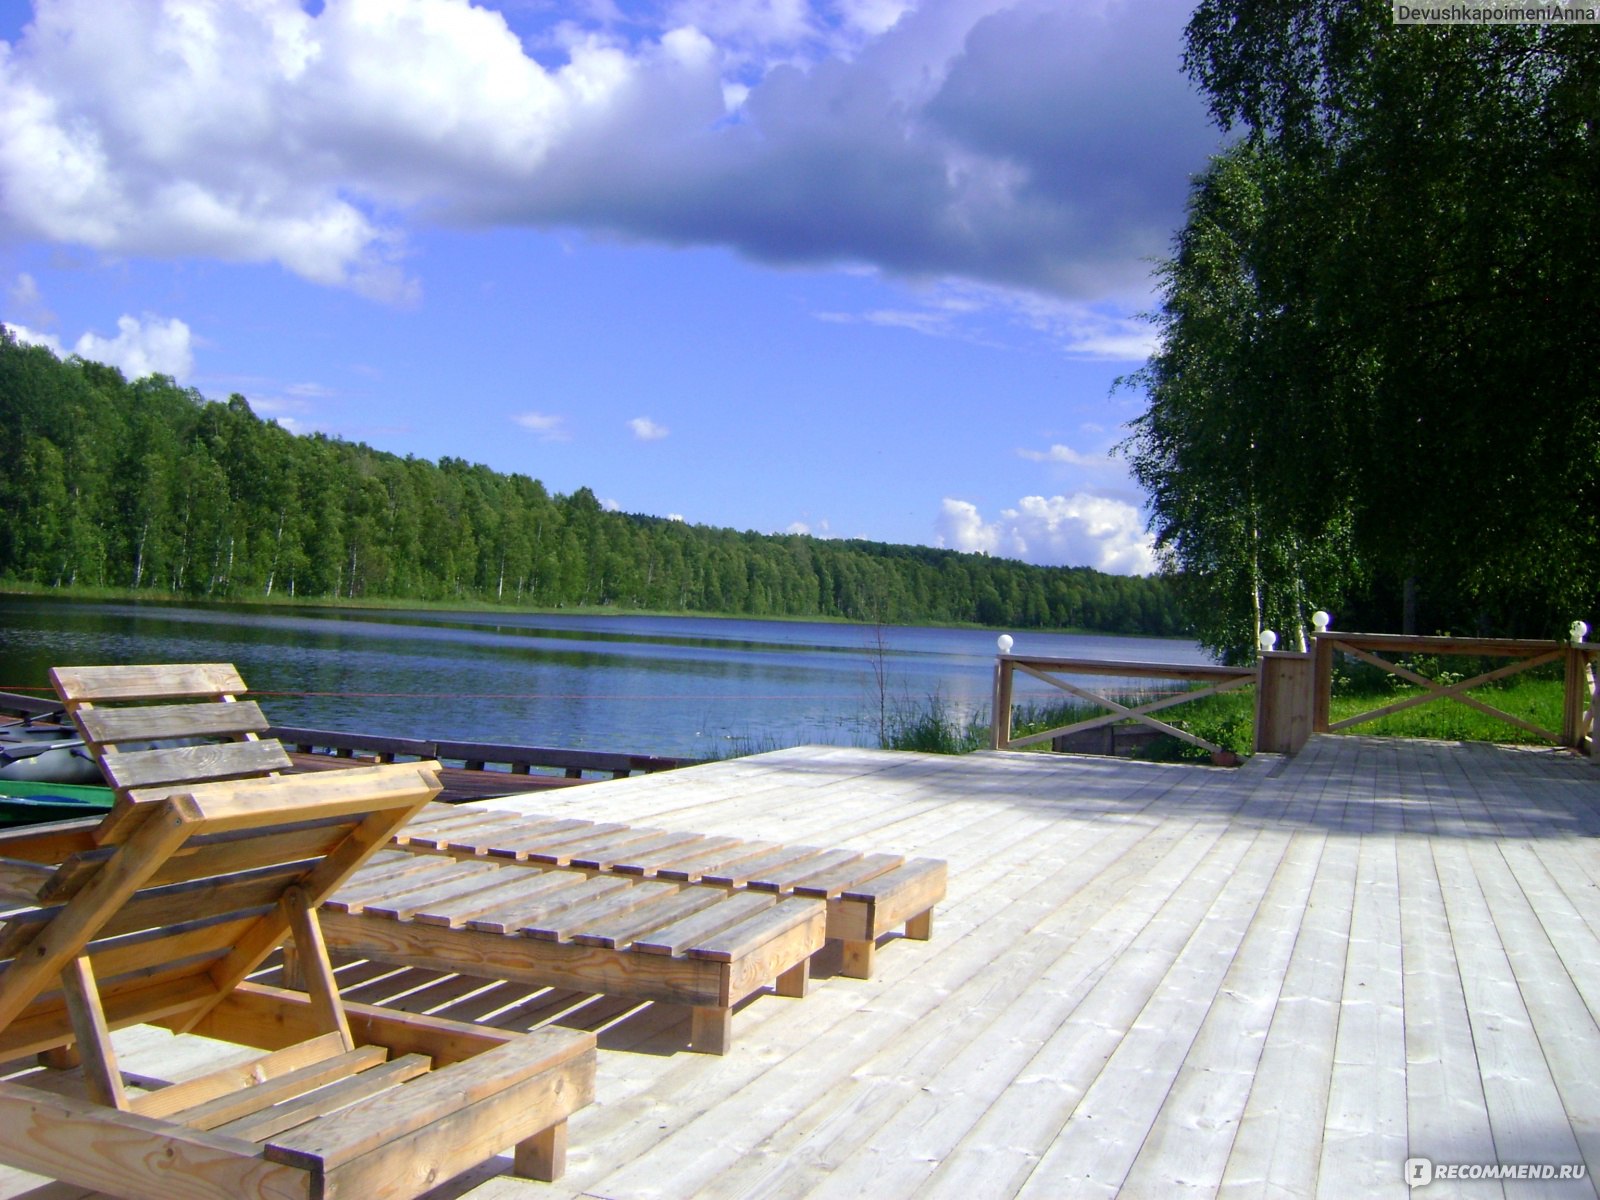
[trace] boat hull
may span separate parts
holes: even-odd
[[[111,789],[103,787],[34,783],[13,781],[0,783],[0,828],[12,828],[20,826],[85,818],[98,819],[109,811],[114,801],[114,794]]]
[[[0,783],[16,781],[90,785],[104,783],[99,767],[74,730],[58,726],[18,724],[0,729]]]

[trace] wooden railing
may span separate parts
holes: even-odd
[[[1600,655],[1600,646],[1582,642],[1341,633],[1326,629],[1313,635],[1312,731],[1337,732],[1402,711],[1443,700],[1453,700],[1550,743],[1582,750],[1592,737],[1597,703],[1590,666]],[[1561,729],[1549,730],[1468,694],[1470,690],[1557,662],[1563,665],[1564,693]],[[1331,720],[1331,690],[1335,655],[1341,652],[1375,667],[1396,678],[1422,689],[1420,693],[1335,721]],[[1447,683],[1432,679],[1394,660],[1408,654],[1463,656],[1512,660],[1500,667]]]
[[[658,756],[462,741],[412,739],[276,726],[267,731],[297,753],[320,753],[343,757],[362,756],[393,763],[398,758],[430,759],[460,763],[465,769],[481,771],[500,767],[512,774],[525,775],[539,769],[561,771],[566,779],[580,779],[586,771],[621,779],[635,772],[650,773],[692,764],[695,760]]]
[[[1129,720],[1136,722],[1220,755],[1225,751],[1220,746],[1150,715],[1191,701],[1254,685],[1258,677],[1255,668],[1050,658],[1000,654],[996,664],[991,742],[993,749],[1014,749]],[[1019,738],[1011,737],[1014,677],[1018,671],[1084,701],[1109,710],[1104,714]],[[1085,676],[1116,679],[1173,681],[1201,685],[1132,705],[1069,681],[1065,676]]]
[[[1572,641],[1363,634],[1318,630],[1308,653],[1261,652],[1257,667],[1200,666],[1050,658],[1001,653],[996,660],[991,732],[992,749],[1013,749],[1053,741],[1082,731],[1132,721],[1218,754],[1222,748],[1193,733],[1155,718],[1152,714],[1198,699],[1256,685],[1254,749],[1267,752],[1295,754],[1313,732],[1332,733],[1426,704],[1451,699],[1550,743],[1590,753],[1600,718],[1600,693],[1595,684],[1600,645],[1579,640],[1587,628],[1578,624]],[[1560,729],[1548,729],[1467,693],[1536,668],[1561,663],[1565,681]],[[1335,657],[1349,654],[1422,691],[1337,721],[1331,720],[1331,694]],[[1018,738],[1012,736],[1014,680],[1019,672],[1108,711],[1103,714]],[[1504,665],[1461,679],[1431,679],[1396,659],[1415,654],[1509,659]],[[1129,687],[1120,686],[1121,698],[1099,694],[1067,677],[1181,681],[1190,687],[1142,703],[1128,699]]]

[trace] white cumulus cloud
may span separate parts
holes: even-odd
[[[936,524],[939,544],[960,550],[1015,558],[1041,565],[1089,566],[1114,574],[1151,574],[1156,568],[1153,537],[1145,530],[1137,508],[1123,501],[1080,492],[1070,496],[1026,496],[1011,508],[1003,509],[995,521],[986,521],[974,503],[954,498],[944,498]]]
[[[56,335],[40,332],[14,322],[6,322],[5,326],[21,343],[45,346],[59,356],[75,354],[84,359],[116,367],[131,381],[154,374],[167,375],[182,383],[193,374],[194,366],[192,333],[188,325],[180,319],[147,316],[142,319],[126,315],[119,318],[117,335],[109,338],[87,331],[68,350]]]
[[[531,411],[515,414],[510,418],[518,426],[536,435],[540,440],[545,442],[568,441],[570,437],[564,416]]]
[[[118,335],[109,339],[88,331],[78,339],[73,349],[82,358],[118,367],[128,379],[137,379],[153,374],[168,375],[181,382],[193,373],[194,365],[191,329],[185,322],[176,318],[160,318],[148,314],[142,319],[126,315],[118,318]]]
[[[947,497],[942,502],[936,525],[939,545],[967,552],[994,554],[999,550],[1002,533],[999,526],[985,523],[976,506],[970,502]]]
[[[635,438],[644,441],[652,441],[664,439],[669,435],[670,430],[647,417],[642,416],[629,420],[628,425]]]
[[[58,337],[54,335],[35,330],[16,322],[8,321],[2,324],[21,344],[42,346],[50,350],[60,358],[66,354]]]
[[[47,347],[60,358],[72,353],[84,359],[116,367],[131,381],[154,374],[168,375],[183,383],[194,373],[193,334],[184,320],[145,313],[143,318],[125,314],[118,318],[116,335],[108,338],[92,331],[85,331],[68,350],[59,337],[11,319],[3,323],[20,342]],[[46,324],[55,322],[33,275],[21,272],[7,289],[6,298],[10,308],[41,317]],[[0,68],[4,62],[4,43],[0,43]]]
[[[406,232],[422,224],[570,229],[667,243],[726,246],[764,263],[861,264],[905,279],[955,278],[1081,302],[1146,291],[1149,263],[1181,220],[1188,178],[1218,141],[1178,64],[1188,0],[923,0],[665,0],[637,5],[505,5],[510,16],[467,0],[141,0],[36,0],[33,22],[0,55],[0,235],[133,255],[277,264],[305,279],[401,304],[417,299]],[[1086,319],[1068,333],[1079,353],[1137,357],[1139,332]]]

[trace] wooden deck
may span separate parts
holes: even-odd
[[[812,747],[495,803],[587,817],[939,857],[950,862],[949,898],[936,912],[932,940],[883,946],[872,980],[840,978],[823,957],[806,1000],[750,1003],[726,1058],[686,1053],[689,1023],[681,1010],[352,964],[341,972],[348,997],[519,1028],[554,1019],[600,1032],[597,1101],[572,1118],[568,1174],[554,1186],[482,1173],[438,1198],[583,1197],[1407,1197],[1403,1162],[1419,1155],[1450,1164],[1600,1164],[1600,765],[1557,752],[1321,736],[1293,761],[1258,758],[1239,771],[1017,753],[956,758]],[[126,1067],[170,1077],[214,1057],[210,1044],[137,1029],[118,1036]],[[1596,1196],[1592,1177],[1578,1182],[1436,1183],[1418,1196]],[[0,1196],[62,1200],[82,1193],[15,1174],[0,1176]]]

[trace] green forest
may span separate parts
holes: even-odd
[[[534,608],[585,607],[910,623],[960,623],[1175,635],[1183,630],[1172,586],[1163,579],[1112,576],[1087,568],[1048,568],[942,549],[737,531],[604,510],[589,488],[553,495],[536,479],[450,458],[435,463],[317,434],[298,436],[256,416],[242,395],[218,403],[159,375],[128,382],[117,369],[19,343],[0,328],[0,433],[9,451],[0,462],[0,578],[50,588],[126,588],[142,593],[233,601],[297,599],[470,602]]]
[[[1199,640],[1234,660],[1250,657],[1263,626],[1298,644],[1315,608],[1333,611],[1338,629],[1554,637],[1600,610],[1600,278],[1600,224],[1586,216],[1600,192],[1600,40],[1587,25],[1397,25],[1387,0],[1200,0],[1186,29],[1184,65],[1228,143],[1192,183],[1187,218],[1159,272],[1158,352],[1128,381],[1149,402],[1125,446],[1133,474],[1148,492],[1159,554],[1181,588]]]

